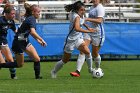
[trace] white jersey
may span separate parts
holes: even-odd
[[[66,39],[64,47],[64,51],[68,53],[73,53],[71,52],[75,49],[73,48],[77,48],[84,42],[82,32],[79,32],[75,31],[74,25],[75,21],[75,18],[79,16],[77,13],[71,12],[70,16],[70,20],[69,33]],[[84,22],[84,17],[83,19],[81,18],[80,18],[80,26],[82,26]]]
[[[69,33],[67,39],[70,40],[76,40],[80,37],[83,37],[82,32],[79,32],[75,31],[74,25],[75,21],[74,23],[76,17],[80,16],[76,13],[72,12],[71,11],[69,18],[70,16],[70,20]],[[81,27],[84,23],[84,18],[80,18],[80,25]]]
[[[92,6],[91,7],[89,11],[89,18],[93,18],[102,17],[104,19],[105,14],[105,10],[102,4],[98,4],[96,7]],[[103,25],[103,23],[99,24],[91,22],[87,22],[88,25],[90,25],[88,26],[97,30],[97,32],[89,33],[91,36],[97,36],[101,38],[105,36]]]

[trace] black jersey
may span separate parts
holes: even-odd
[[[19,27],[18,30],[18,32],[16,34],[12,44],[12,49],[14,53],[23,53],[24,49],[25,51],[27,47],[31,45],[30,41],[29,43],[29,37],[28,39],[30,32],[30,28],[35,28],[36,30],[36,20],[34,16],[30,16],[26,18]]]
[[[7,33],[8,29],[12,29],[14,32],[16,29],[16,28],[14,20],[6,20],[5,16],[1,16],[0,19],[0,43],[4,43],[2,42],[7,43],[7,40],[6,37],[7,39],[7,35],[8,31]]]
[[[22,39],[20,40],[24,39],[23,40],[28,38],[30,33],[30,28],[35,28],[36,30],[36,20],[34,16],[30,16],[26,18],[19,27],[18,29],[18,33],[17,31],[15,38],[19,40]]]

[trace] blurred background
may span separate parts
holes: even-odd
[[[110,0],[110,3],[104,5],[105,7],[105,21],[104,26],[106,34],[106,39],[104,44],[100,52],[101,55],[103,60],[110,60],[114,59],[117,60],[128,59],[132,59],[139,60],[140,58],[140,6],[140,0]],[[0,10],[1,14],[3,10],[3,6],[7,3],[13,4],[15,6],[16,12],[16,16],[15,21],[17,26],[24,20],[23,15],[24,17],[25,10],[23,6],[24,3],[26,2],[30,4],[36,4],[41,8],[41,12],[40,19],[37,20],[37,30],[39,34],[43,37],[48,44],[48,45],[45,49],[40,46],[32,37],[31,41],[36,48],[38,52],[42,59],[43,60],[56,60],[60,59],[63,53],[63,47],[65,39],[68,33],[69,23],[69,13],[64,10],[64,6],[68,4],[70,4],[76,1],[77,0],[0,0],[1,8],[0,6]],[[85,3],[86,7],[86,16],[88,15],[88,11],[90,7],[92,4],[91,0],[81,0]],[[13,39],[13,35],[12,31],[9,31],[8,37],[9,43],[10,47]],[[77,54],[80,53],[76,50],[75,50],[71,59],[74,60],[77,58]]]

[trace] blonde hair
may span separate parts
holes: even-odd
[[[32,11],[34,11],[37,6],[38,8],[38,6],[34,4],[33,5],[27,4],[29,3],[24,3],[25,11],[26,9],[25,17],[31,16],[32,15]]]

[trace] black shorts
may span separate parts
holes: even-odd
[[[2,39],[4,40],[0,40],[0,46],[8,46],[8,43],[6,39]]]
[[[29,40],[20,40],[14,39],[12,45],[12,51],[16,54],[21,54],[25,51],[23,50],[26,50],[27,47],[31,45],[31,43],[29,43]]]

